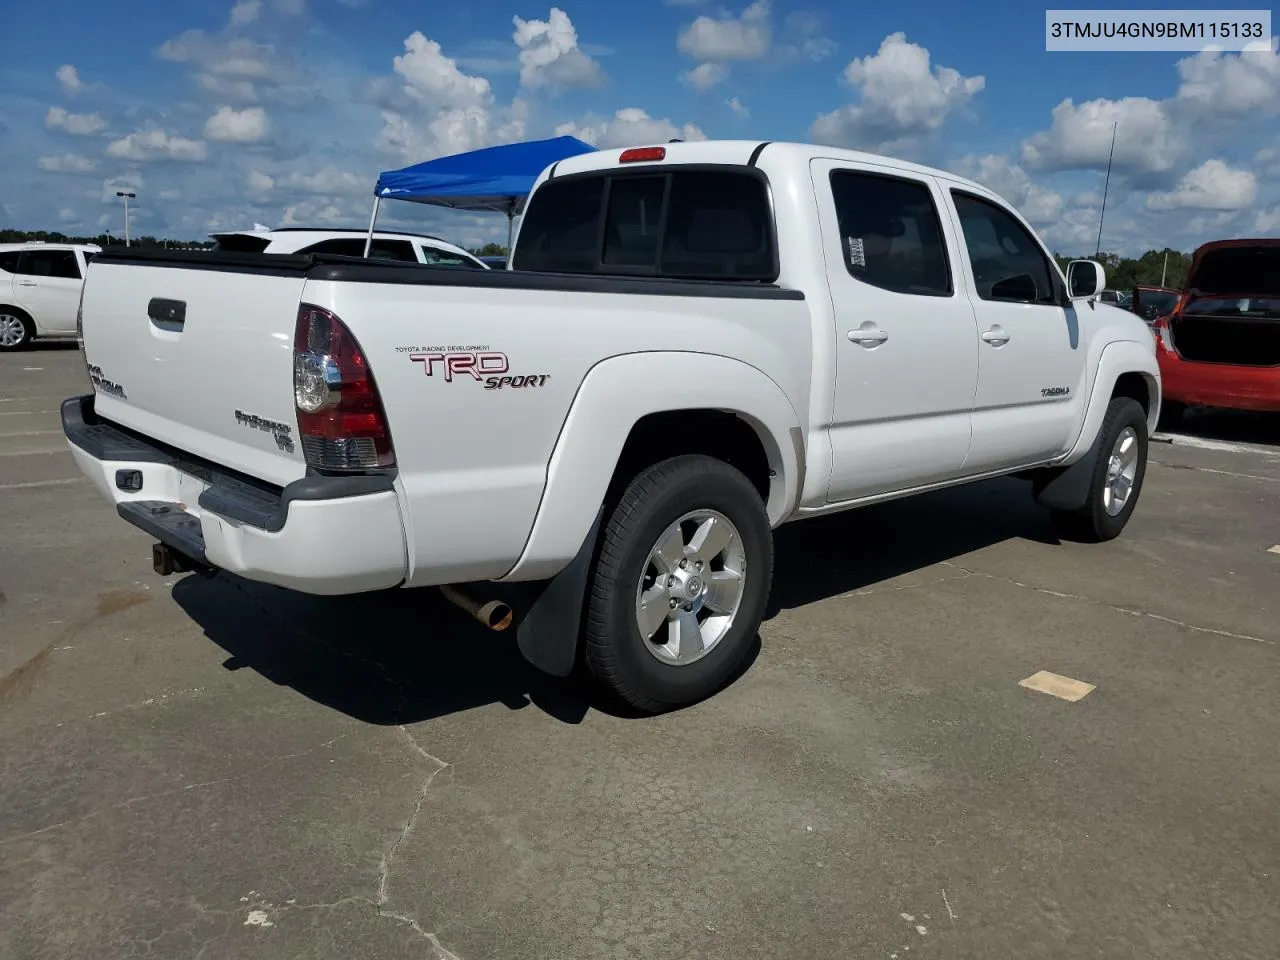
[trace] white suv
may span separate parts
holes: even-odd
[[[353,229],[319,229],[292,227],[273,229],[255,227],[251,230],[212,234],[218,251],[291,254],[296,253],[324,253],[349,256],[363,257],[368,231]],[[489,270],[488,265],[462,248],[433,236],[405,233],[376,232],[373,236],[370,257],[441,266],[458,266]]]
[[[0,351],[11,351],[25,347],[34,337],[69,337],[76,335],[76,318],[87,262],[102,249],[96,245],[29,242],[0,245]]]

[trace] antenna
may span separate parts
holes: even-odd
[[[1111,170],[1118,122],[1113,123],[1113,133],[1107,166],[1106,177],[1104,184],[1104,194],[1102,200],[1096,251],[1095,252],[1095,261],[1100,257],[1100,251],[1101,241],[1107,196],[1109,187],[1109,181]]]

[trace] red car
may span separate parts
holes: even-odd
[[[1164,403],[1164,419],[1173,421],[1190,405],[1280,413],[1280,239],[1241,239],[1211,242],[1196,249],[1184,288],[1171,312],[1154,320]]]

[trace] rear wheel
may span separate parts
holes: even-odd
[[[697,455],[669,459],[643,470],[627,487],[608,518],[591,580],[584,631],[584,659],[591,674],[609,693],[643,712],[655,713],[697,702],[719,689],[735,675],[749,653],[764,612],[772,577],[773,547],[770,526],[759,493],[741,472],[714,458]]]
[[[21,349],[29,344],[34,335],[34,328],[27,316],[11,308],[0,307],[0,351]]]
[[[1124,529],[1137,503],[1145,476],[1148,442],[1145,410],[1134,399],[1118,397],[1111,400],[1100,431],[1098,447],[1088,495],[1083,506],[1076,511],[1055,511],[1053,517],[1056,527],[1066,538],[1086,542],[1101,542],[1115,538]]]

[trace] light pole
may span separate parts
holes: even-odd
[[[130,246],[129,223],[129,200],[137,197],[135,192],[117,191],[116,196],[124,199],[124,227],[126,247]]]

